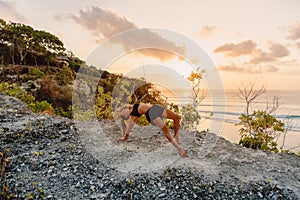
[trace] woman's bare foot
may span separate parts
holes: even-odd
[[[189,157],[187,153],[184,151],[180,151],[179,154],[183,157]]]

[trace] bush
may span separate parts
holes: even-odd
[[[38,83],[40,83],[40,87],[37,91],[36,96],[37,100],[41,101],[45,100],[50,103],[51,103],[54,108],[62,108],[66,111],[71,104],[72,106],[72,91],[71,87],[67,86],[62,86],[58,85],[52,76],[47,76],[42,80]]]
[[[177,105],[173,103],[170,104],[168,109],[178,114],[179,113],[179,109],[178,105]],[[165,119],[165,122],[169,129],[174,129],[174,121],[169,119]]]
[[[46,101],[40,101],[42,102],[37,101],[34,103],[32,103],[27,106],[31,109],[31,111],[35,113],[39,113],[47,111],[49,113],[53,113],[53,109],[54,110],[52,106]]]
[[[73,106],[70,106],[66,109],[68,110],[64,110],[61,108],[56,108],[55,110],[55,114],[57,115],[71,119],[73,118],[72,107]]]
[[[30,69],[28,73],[28,75],[33,76],[37,78],[44,78],[45,77],[45,73],[43,72],[38,68],[32,68],[34,69]]]
[[[27,104],[28,108],[33,112],[35,113],[39,113],[47,111],[49,113],[53,113],[54,110],[51,104],[44,100],[40,102],[41,101],[35,101],[35,97],[33,95],[29,94],[24,90],[21,89],[18,85],[14,84],[9,84],[5,82],[1,83],[0,84],[0,92],[2,92],[10,96],[17,98],[21,101]]]
[[[137,122],[137,124],[142,126],[146,126],[150,125],[150,124],[147,119],[145,115],[143,115],[140,117],[139,118]]]
[[[95,109],[96,115],[98,119],[111,119],[113,118],[112,107],[110,104],[111,104],[111,97],[110,93],[106,93],[104,92],[104,88],[100,86],[98,86],[95,103]]]
[[[277,132],[284,132],[284,123],[277,119],[271,115],[266,113],[266,111],[254,111],[253,114],[248,116],[244,114],[238,118],[242,121],[235,125],[243,126],[239,130],[241,137],[239,143],[243,146],[250,148],[256,149],[267,150],[271,151],[278,152],[277,144],[274,140],[276,136]]]
[[[10,96],[17,98],[21,101],[27,104],[30,104],[35,102],[35,97],[33,95],[29,94],[24,90],[23,90],[16,84],[10,84],[5,82],[1,82],[3,83],[0,83],[0,92],[2,92]]]
[[[69,84],[71,84],[74,79],[74,75],[72,70],[65,64],[62,66],[62,70],[59,70],[55,75],[55,79],[58,85],[65,86]]]
[[[181,107],[180,114],[181,112],[181,127],[184,129],[189,130],[193,130],[197,129],[197,127],[199,123],[201,118],[198,112],[197,112],[192,104],[188,104],[186,105]]]

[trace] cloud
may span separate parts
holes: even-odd
[[[67,18],[64,13],[62,13],[54,15],[54,19],[59,22],[61,22],[65,20]]]
[[[137,26],[131,22],[126,19],[126,17],[121,17],[109,10],[108,10],[93,6],[85,11],[84,10],[80,10],[79,15],[78,17],[74,15],[71,15],[71,18],[76,22],[97,36],[101,35],[106,38],[110,37],[120,32],[132,29],[137,28]]]
[[[265,65],[264,71],[267,72],[276,72],[280,69],[278,67],[271,65],[267,65],[266,67]]]
[[[241,67],[238,67],[234,65],[221,65],[217,68],[222,71],[235,72],[245,72],[245,69]]]
[[[201,32],[200,30],[200,35],[206,38],[210,37],[216,29],[218,27],[212,26],[207,26],[209,25],[202,27]]]
[[[275,57],[270,53],[268,53],[260,49],[256,49],[258,50],[255,50],[255,52],[253,52],[251,60],[250,58],[250,63],[253,64],[257,64],[266,62],[270,62],[275,61]]]
[[[226,53],[224,54],[228,57],[238,57],[244,55],[248,55],[252,53],[255,49],[257,45],[254,41],[250,40],[246,40],[248,41],[244,41],[237,44],[231,43],[226,44],[218,47],[212,52],[217,53]]]
[[[272,55],[275,57],[280,58],[288,56],[290,52],[289,51],[286,47],[281,44],[277,43],[271,43],[271,47],[270,45],[269,50],[270,50]]]
[[[288,56],[290,52],[286,47],[279,43],[276,43],[272,42],[269,44],[271,44],[269,48],[269,52],[264,51],[260,49],[257,49],[253,52],[252,57],[250,61],[251,64],[257,64],[267,62],[271,62],[275,61],[279,58],[282,58]]]
[[[270,73],[277,72],[279,69],[276,67],[272,65],[257,65],[243,64],[243,67],[239,67],[234,65],[235,64],[230,64],[232,65],[221,65],[217,68],[221,71],[233,72],[244,73]]]
[[[289,26],[288,30],[288,34],[287,38],[293,40],[295,40],[300,39],[300,24],[297,20],[293,25]]]
[[[17,6],[15,1],[0,1],[0,8],[1,18],[8,21],[18,22],[22,23],[26,23],[29,21],[26,18],[17,11]]]
[[[285,66],[290,65],[296,63],[293,61],[289,61],[289,63],[282,63],[282,58],[287,57],[291,52],[283,45],[279,43],[273,42],[268,42],[269,46],[268,51],[266,51],[256,47],[251,49],[251,53],[249,53],[245,59],[236,61],[236,59],[233,59],[230,64],[221,65],[217,68],[222,71],[232,72],[245,73],[271,73],[279,71],[278,65],[280,66],[284,65]],[[236,49],[231,47],[229,44],[221,46],[224,49],[219,48],[224,52],[228,53],[229,50]],[[257,43],[252,42],[255,44]],[[232,53],[232,51],[229,52]],[[243,43],[238,43],[241,44]],[[246,46],[248,45],[243,45]]]
[[[235,44],[231,43],[225,44],[216,48],[213,53],[224,53],[228,57],[232,57],[233,59],[231,62],[234,64],[224,65],[220,66],[219,69],[224,71],[245,72],[255,73],[270,72],[274,72],[278,71],[278,67],[273,66],[278,64],[282,60],[280,59],[290,55],[289,49],[285,46],[279,43],[275,42],[268,42],[269,47],[267,51],[259,48],[256,42],[251,40],[246,40],[248,41],[243,41]],[[241,59],[237,60],[235,58],[240,56],[245,56]],[[239,62],[239,65],[234,63]]]
[[[138,28],[133,22],[129,21],[126,17],[122,17],[113,12],[109,10],[97,7],[92,7],[86,10],[80,10],[79,16],[71,15],[70,17],[77,23],[89,31],[93,35],[100,38],[96,39],[99,41],[103,40],[122,32]],[[169,41],[158,34],[151,31],[147,29],[136,29],[138,30],[133,32],[130,38],[126,38],[119,35],[118,40],[111,40],[110,42],[116,43],[121,45],[125,51],[138,48],[144,47],[146,48],[138,52],[144,55],[158,58],[161,60],[165,60],[173,58],[175,54],[166,53],[166,51],[162,51],[154,49],[147,49],[147,47],[152,47],[157,45],[154,44],[160,44],[156,46],[162,46],[166,50],[173,52],[178,52],[182,55],[185,55],[185,48],[177,46],[174,42]]]

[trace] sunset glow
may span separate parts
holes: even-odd
[[[100,45],[112,37],[125,31],[140,28],[153,28],[171,30],[189,38],[198,44],[207,53],[208,57],[212,60],[222,79],[225,89],[235,89],[240,82],[256,80],[261,83],[267,85],[267,89],[294,90],[300,90],[300,86],[298,82],[300,70],[299,66],[300,60],[300,2],[295,0],[285,1],[254,1],[250,3],[234,0],[224,2],[216,1],[186,1],[183,5],[182,1],[141,1],[135,0],[121,1],[99,1],[95,0],[79,1],[63,0],[45,1],[29,0],[25,1],[17,0],[12,1],[0,0],[0,10],[1,16],[4,20],[24,23],[39,29],[48,31],[58,36],[64,43],[67,49],[73,52],[84,61]],[[186,77],[194,66],[171,52],[193,53],[193,49],[187,49],[180,40],[173,42],[166,36],[145,30],[142,35],[137,35],[133,41],[126,38],[113,43],[125,51],[130,48],[158,43],[170,52],[158,50],[144,49],[140,51],[130,52],[116,60],[109,67],[109,71],[125,74],[135,68],[151,65],[159,65],[171,68],[181,76]]]

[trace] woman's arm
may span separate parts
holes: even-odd
[[[121,120],[121,122],[123,134],[125,134],[125,133],[127,129],[127,125],[124,120]]]
[[[125,132],[125,136],[124,137],[119,139],[119,140],[124,141],[128,139],[129,135],[129,134],[135,123],[138,119],[138,117],[132,116],[130,120],[129,126],[127,128]]]

